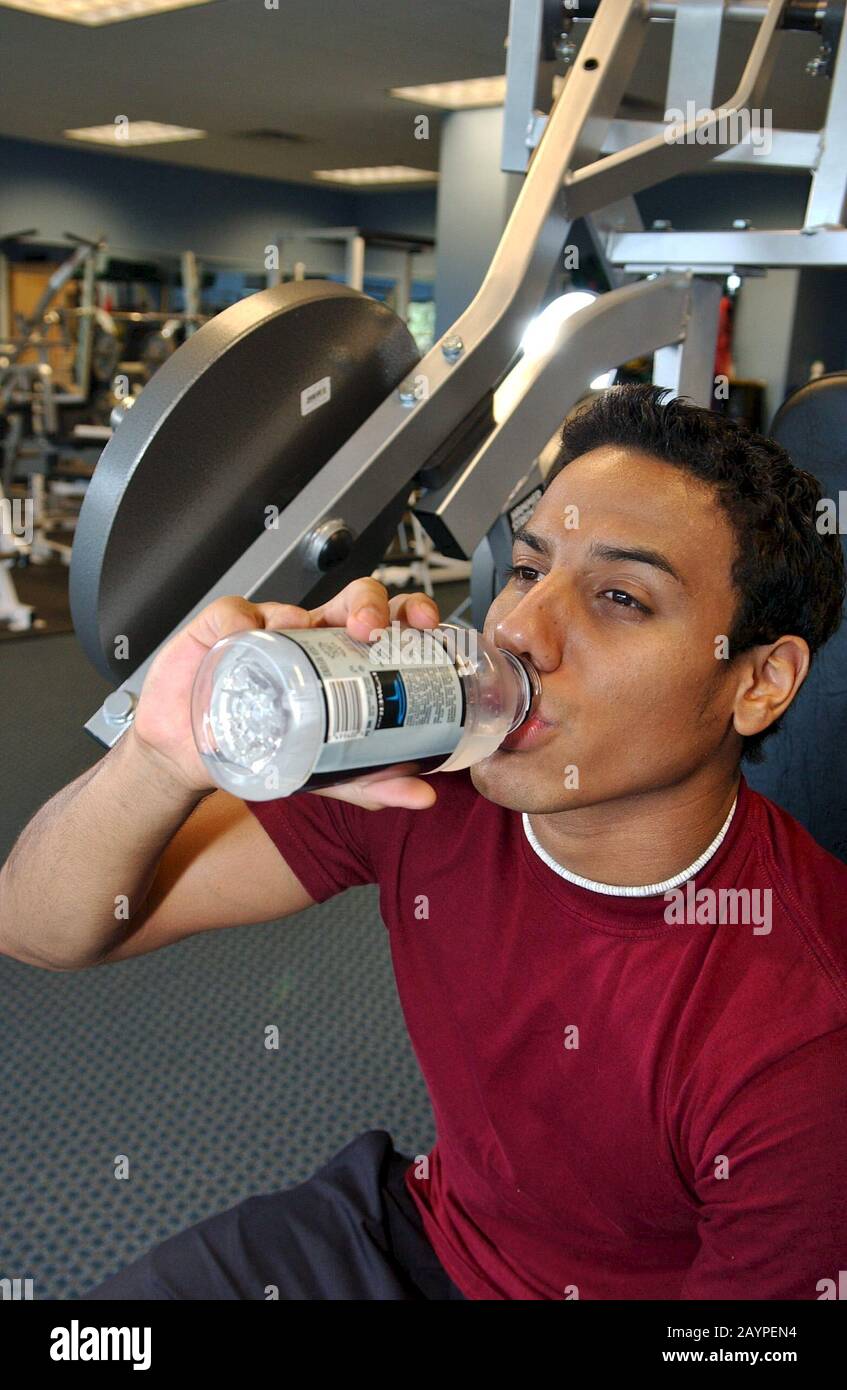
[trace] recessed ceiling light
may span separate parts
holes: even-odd
[[[426,170],[397,165],[323,170],[313,170],[313,176],[328,181],[347,184],[390,184],[416,182],[435,182],[438,177],[437,171]]]
[[[506,89],[506,75],[494,76],[394,88],[389,89],[390,95],[405,100],[427,105],[452,109],[504,105]]]
[[[210,3],[210,0],[0,0],[0,4],[46,18],[92,26],[104,25],[116,22],[147,17],[153,14]]]
[[[506,92],[506,75],[494,76],[388,89],[391,96],[418,104],[453,109],[503,106],[505,102]],[[552,95],[555,100],[561,90],[566,77],[556,74],[552,80]]]
[[[130,145],[147,145],[204,138],[207,134],[203,130],[188,128],[151,121],[122,120],[118,118],[113,122],[99,126],[64,130],[64,136],[70,139],[111,145],[119,148]]]

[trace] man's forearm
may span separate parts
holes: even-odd
[[[133,918],[147,899],[164,848],[206,792],[193,792],[135,737],[132,727],[96,766],[56,794],[31,820],[17,840],[0,875],[0,953],[53,969],[73,969],[94,963],[125,938]]]

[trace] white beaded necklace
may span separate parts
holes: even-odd
[[[593,892],[625,897],[639,897],[662,893],[677,887],[698,873],[717,850],[727,834],[737,802],[737,795],[723,826],[707,849],[686,869],[663,882],[641,886],[608,885],[584,878],[566,869],[555,861],[539,843],[530,825],[528,813],[522,812],[523,826],[529,843],[542,860],[559,875],[572,883]]]

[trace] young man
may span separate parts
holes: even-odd
[[[430,1156],[399,1155],[384,1131],[368,1131],[299,1188],[253,1198],[167,1241],[87,1297],[262,1298],[273,1284],[284,1298],[654,1299],[816,1299],[827,1295],[847,1259],[847,870],[787,814],[747,786],[740,760],[759,755],[841,617],[845,577],[839,540],[815,528],[819,486],[770,441],[649,387],[618,387],[564,427],[562,451],[531,521],[515,539],[512,574],[486,616],[485,636],[533,663],[542,681],[541,724],[465,772],[379,780],[247,806],[210,787],[190,737],[186,692],[204,650],[226,630],[345,622],[358,637],[396,617],[426,627],[437,619],[364,578],[320,610],[218,600],[165,648],[149,673],[132,730],[95,770],[53,799],[25,831],[0,879],[0,944],[10,955],[58,970],[137,955],[196,931],[290,914],[359,884],[378,882],[404,1016],[432,1099],[439,1138]],[[57,844],[86,846],[87,864],[60,902],[38,864]],[[117,891],[130,895],[133,918],[118,938],[109,908]],[[377,609],[360,624],[354,615],[364,600]]]

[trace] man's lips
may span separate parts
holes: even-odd
[[[540,707],[532,711],[532,716],[527,719],[502,741],[496,751],[503,749],[507,751],[530,746],[541,739],[546,733],[556,727],[556,721],[549,717],[545,708]],[[539,694],[543,694],[540,678],[533,668],[533,699],[537,699]]]
[[[555,729],[555,724],[545,720],[538,715],[533,715],[503,740],[499,746],[498,750],[513,751],[532,746],[539,742]]]

